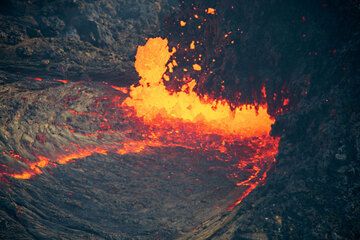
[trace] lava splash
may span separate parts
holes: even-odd
[[[231,109],[230,104],[225,100],[212,100],[206,95],[200,98],[194,90],[197,81],[192,79],[183,85],[180,92],[172,92],[166,89],[164,82],[169,77],[164,73],[168,70],[173,68],[176,62],[172,62],[168,63],[171,56],[176,52],[175,48],[170,52],[168,48],[168,40],[160,38],[154,38],[148,40],[145,46],[139,46],[136,58],[135,67],[138,72],[141,79],[138,86],[132,86],[130,90],[130,97],[125,100],[124,104],[135,108],[137,116],[144,118],[144,121],[149,124],[157,124],[161,119],[169,120],[166,124],[172,124],[177,120],[185,123],[191,123],[195,124],[195,128],[204,133],[215,133],[221,135],[235,135],[243,137],[247,137],[265,135],[269,133],[273,121],[267,113],[267,109],[265,105],[261,106],[256,112],[251,106],[241,106]]]
[[[190,132],[196,134],[195,138],[200,140],[202,136],[206,136],[214,134],[221,137],[221,144],[214,144],[220,152],[229,154],[228,161],[237,154],[225,147],[225,143],[232,145],[239,141],[250,142],[256,139],[259,152],[253,155],[250,159],[237,161],[237,169],[250,169],[250,176],[245,180],[237,182],[236,186],[248,186],[244,193],[228,209],[232,209],[237,205],[261,183],[265,181],[267,172],[274,160],[277,150],[278,140],[269,136],[270,129],[274,121],[268,113],[266,103],[257,108],[245,105],[232,109],[229,103],[225,100],[213,100],[205,94],[202,98],[193,90],[197,82],[193,79],[188,79],[188,82],[181,87],[181,91],[176,92],[166,89],[164,82],[171,78],[165,72],[173,72],[173,68],[177,66],[176,60],[169,62],[172,55],[176,53],[176,49],[169,50],[167,39],[158,38],[149,39],[145,45],[139,47],[136,56],[135,67],[140,77],[139,85],[130,87],[130,95],[123,104],[134,108],[137,117],[142,118],[145,124],[158,127],[157,132],[161,132],[161,126],[167,126],[178,131],[187,127],[185,131],[190,137]],[[186,142],[188,138],[184,133],[181,143]]]
[[[166,88],[164,81],[170,81],[171,77],[165,74],[177,65],[176,61],[170,61],[170,57],[176,53],[176,49],[169,50],[167,39],[158,38],[148,39],[144,46],[140,46],[136,56],[135,67],[141,78],[138,85],[128,88],[104,85],[96,97],[90,94],[91,90],[87,89],[82,83],[70,83],[63,85],[64,93],[58,94],[58,100],[54,102],[66,102],[63,106],[54,106],[52,110],[56,109],[57,113],[51,114],[43,120],[48,125],[52,116],[63,115],[63,120],[59,119],[56,128],[46,133],[41,128],[24,133],[30,135],[35,131],[35,145],[22,145],[13,149],[3,149],[3,155],[7,160],[1,163],[1,175],[4,180],[8,177],[25,180],[46,172],[50,169],[98,154],[104,155],[113,154],[123,155],[130,154],[140,154],[145,155],[152,154],[154,149],[177,148],[192,151],[194,155],[203,154],[208,159],[221,161],[227,164],[226,174],[240,190],[239,197],[228,209],[232,209],[237,205],[260,184],[264,183],[268,171],[274,162],[279,140],[268,135],[274,121],[267,113],[267,105],[262,105],[257,109],[253,106],[247,105],[239,106],[234,109],[224,100],[214,100],[205,95],[201,97],[195,91],[196,83],[195,79],[187,79],[187,83],[182,86],[181,91],[171,91]],[[74,126],[78,118],[82,125]],[[30,97],[23,95],[19,90],[20,98]],[[56,130],[61,137],[54,136]],[[20,113],[15,118],[22,119]],[[47,148],[51,141],[53,147]],[[87,120],[86,126],[82,123]]]

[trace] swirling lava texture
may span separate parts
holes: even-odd
[[[217,101],[205,96],[200,97],[194,92],[195,81],[191,79],[177,92],[167,90],[163,82],[169,77],[163,74],[176,64],[168,60],[177,50],[169,51],[166,39],[155,38],[138,48],[135,65],[141,79],[138,85],[127,88],[109,85],[105,83],[88,83],[51,80],[23,82],[1,86],[1,106],[2,116],[1,141],[2,155],[1,162],[2,196],[11,195],[15,200],[9,204],[9,209],[26,224],[34,236],[42,236],[45,228],[47,236],[69,233],[77,239],[88,235],[120,237],[149,236],[173,237],[181,235],[222,213],[235,207],[259,185],[265,182],[267,173],[275,159],[278,140],[268,135],[273,121],[267,113],[265,104],[256,110],[250,106],[238,106],[233,110],[225,100]],[[62,219],[72,219],[65,226]],[[118,225],[125,226],[119,234]],[[114,217],[112,210],[121,213]],[[55,226],[49,231],[50,224]]]

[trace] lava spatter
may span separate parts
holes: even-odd
[[[141,79],[138,86],[132,86],[130,89],[130,97],[125,100],[124,104],[135,108],[137,116],[144,118],[144,121],[151,124],[152,121],[158,121],[159,115],[164,119],[170,119],[169,124],[177,120],[194,123],[204,132],[222,134],[236,134],[242,137],[257,136],[266,134],[270,131],[271,125],[274,121],[269,116],[265,105],[261,106],[258,111],[254,111],[251,106],[240,106],[233,110],[225,100],[212,100],[207,96],[200,98],[194,90],[196,83],[194,79],[182,86],[182,91],[176,92],[172,92],[166,89],[162,77],[167,69],[166,65],[175,51],[169,52],[167,39],[155,38],[149,40],[145,46],[140,46],[136,57],[135,67],[138,72]]]
[[[179,91],[171,91],[166,88],[164,81],[172,81],[171,73],[175,67],[180,67],[174,59],[169,58],[177,53],[175,48],[169,51],[167,39],[155,38],[149,40],[145,45],[138,48],[135,65],[140,77],[139,85],[129,87],[107,86],[108,91],[112,90],[112,95],[104,92],[104,96],[91,97],[84,102],[93,101],[87,106],[82,106],[82,95],[87,95],[90,90],[80,91],[79,84],[73,83],[64,84],[69,96],[64,94],[63,99],[66,103],[62,110],[66,120],[57,126],[59,133],[66,132],[68,141],[66,145],[55,142],[56,147],[63,148],[52,152],[37,147],[25,154],[30,158],[25,158],[14,152],[4,154],[13,161],[20,163],[21,167],[17,170],[7,167],[1,171],[1,175],[23,180],[32,178],[37,175],[44,173],[44,169],[63,165],[98,154],[102,155],[115,154],[121,155],[132,154],[138,154],[147,155],[165,148],[173,147],[187,149],[197,154],[205,154],[209,160],[221,161],[228,164],[227,175],[239,189],[239,198],[229,207],[229,211],[237,205],[260,184],[264,183],[268,171],[274,161],[277,150],[278,140],[269,136],[270,127],[274,121],[267,113],[267,105],[262,105],[256,111],[254,106],[244,105],[232,108],[226,100],[214,100],[206,95],[200,96],[195,92],[196,80],[188,78]],[[75,122],[77,118],[80,122],[89,121],[98,126],[89,127],[86,131],[78,129]],[[58,138],[42,136],[41,145],[48,141],[58,141]]]
[[[171,56],[176,53],[176,49],[169,51],[167,39],[155,38],[149,39],[145,46],[140,46],[137,51],[135,66],[141,78],[138,86],[132,86],[130,89],[130,96],[124,101],[124,105],[129,106],[134,108],[137,116],[143,119],[145,124],[158,127],[157,131],[165,135],[168,133],[162,131],[161,126],[169,126],[170,128],[184,131],[189,137],[184,136],[179,142],[189,141],[190,132],[194,133],[196,140],[202,141],[202,136],[207,136],[213,134],[221,136],[221,143],[228,141],[231,145],[236,146],[236,141],[250,142],[256,140],[257,150],[249,159],[237,162],[236,167],[244,172],[244,169],[249,169],[247,179],[237,183],[237,186],[247,187],[245,191],[229,209],[233,209],[237,205],[254,189],[261,183],[265,181],[267,172],[273,163],[277,150],[278,140],[269,136],[270,129],[274,121],[267,112],[267,105],[261,105],[257,111],[251,106],[239,106],[234,109],[232,109],[227,101],[223,101],[211,100],[209,96],[204,95],[201,99],[194,90],[196,84],[195,80],[192,80],[182,86],[180,91],[176,92],[167,90],[162,79],[167,70],[172,71],[173,66],[166,68]],[[236,158],[236,153],[226,148],[221,144],[219,147],[219,142],[214,142],[209,146],[205,144],[206,148],[213,148],[227,154],[227,160],[231,161],[232,158]]]

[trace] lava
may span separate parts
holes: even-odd
[[[8,151],[10,152],[3,152],[4,155],[7,155],[15,159],[24,164],[28,165],[28,169],[20,173],[13,173],[7,174],[10,176],[17,179],[21,179],[26,180],[24,179],[29,179],[34,176],[42,173],[41,169],[46,167],[49,163],[49,159],[43,156],[38,156],[37,162],[33,162],[26,158],[18,154],[13,151]]]
[[[204,11],[208,14],[213,15],[217,14],[216,13],[216,9],[212,8],[208,8]]]
[[[135,108],[138,117],[144,118],[144,121],[149,124],[153,121],[158,121],[159,116],[165,119],[169,119],[168,124],[172,124],[176,120],[180,120],[186,122],[196,123],[201,132],[214,133],[222,135],[227,134],[229,135],[234,134],[243,137],[258,136],[268,134],[274,121],[267,113],[267,106],[262,106],[256,111],[250,106],[240,106],[232,110],[229,103],[225,100],[212,100],[206,95],[201,99],[194,90],[196,83],[194,79],[182,86],[182,91],[178,92],[171,92],[167,90],[162,79],[167,69],[166,65],[171,57],[176,51],[174,48],[170,53],[168,46],[168,40],[160,38],[154,38],[148,40],[145,46],[139,46],[136,58],[135,67],[138,72],[141,79],[138,86],[132,86],[130,89],[130,97],[125,100],[124,104]]]
[[[171,58],[176,52],[175,47],[169,52],[168,40],[160,38],[150,38],[144,46],[139,46],[136,57],[135,67],[140,77],[139,84],[128,88],[111,85],[111,89],[116,90],[117,96],[105,96],[96,101],[95,108],[84,112],[69,108],[65,111],[72,116],[93,119],[100,119],[98,129],[90,133],[79,133],[70,125],[64,123],[63,128],[73,135],[81,134],[82,138],[89,140],[96,139],[96,143],[89,144],[85,141],[68,146],[64,146],[63,152],[54,152],[46,154],[40,150],[34,152],[33,156],[28,159],[14,152],[4,152],[8,157],[20,163],[24,169],[20,171],[6,167],[1,171],[1,175],[23,180],[28,179],[43,173],[46,168],[63,165],[98,154],[104,155],[113,154],[151,154],[150,149],[158,149],[172,147],[178,147],[188,149],[197,153],[205,153],[209,159],[214,159],[228,163],[228,176],[241,191],[239,198],[229,207],[229,211],[236,206],[259,185],[265,182],[267,173],[274,162],[279,140],[268,135],[274,121],[267,112],[267,105],[261,105],[258,109],[251,105],[241,105],[234,108],[225,100],[215,100],[207,95],[199,96],[196,92],[196,80],[184,75],[185,84],[178,91],[168,90],[164,83],[172,80],[171,74],[178,65],[177,61]],[[112,123],[120,123],[126,121],[125,129],[118,129],[113,127]],[[108,102],[104,109],[99,100]],[[118,115],[114,109],[119,109],[124,115]],[[112,141],[100,140],[110,137]],[[196,67],[201,71],[201,66],[197,65]],[[67,85],[72,86],[67,80]]]
[[[141,79],[138,86],[132,86],[130,89],[130,96],[123,102],[127,106],[135,107],[134,108],[138,117],[144,119],[145,124],[152,126],[159,126],[159,123],[170,126],[174,129],[179,129],[179,125],[188,125],[192,126],[191,131],[196,133],[198,140],[200,135],[216,134],[233,143],[237,140],[257,137],[260,141],[258,146],[258,150],[262,150],[254,155],[249,164],[240,161],[237,165],[239,169],[250,168],[250,175],[246,180],[238,182],[236,186],[246,186],[247,188],[234,204],[229,207],[230,211],[237,205],[261,183],[265,181],[267,172],[274,161],[274,157],[277,151],[278,140],[268,136],[269,132],[274,121],[267,113],[267,105],[262,105],[256,112],[251,106],[240,106],[232,109],[227,101],[211,100],[209,96],[205,95],[201,99],[194,90],[197,81],[192,80],[182,86],[181,91],[177,92],[173,92],[166,89],[163,80],[168,81],[168,76],[162,80],[166,71],[172,72],[174,65],[169,62],[171,56],[176,53],[176,48],[169,51],[167,39],[157,38],[153,38],[148,40],[145,46],[139,46],[136,58],[135,67]],[[222,144],[216,147],[219,151],[225,153],[229,151]],[[201,70],[200,65],[194,65],[194,70]],[[266,151],[263,151],[263,147],[268,144],[270,144]],[[186,141],[185,137],[182,141]]]
[[[69,83],[69,80],[65,79],[58,79],[55,81],[65,84]]]
[[[185,27],[186,26],[186,22],[184,21],[180,21],[180,25],[181,27]]]

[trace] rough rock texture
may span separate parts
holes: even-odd
[[[260,85],[265,82],[270,92],[278,92],[285,82],[287,89],[285,96],[291,99],[286,113],[278,117],[272,133],[282,137],[276,164],[269,175],[267,183],[251,194],[236,211],[229,215],[207,219],[185,236],[185,238],[205,239],[360,239],[359,209],[360,171],[359,160],[360,154],[359,75],[360,35],[359,25],[359,1],[354,0],[344,1],[331,0],[317,1],[283,1],[277,0],[235,1],[206,1],[221,13],[221,5],[232,4],[236,7],[234,11],[224,14],[228,23],[220,22],[220,32],[240,26],[243,31],[238,37],[239,45],[226,48],[230,55],[224,54],[214,66],[215,77],[207,84],[216,90],[219,86],[219,76],[223,77],[227,91],[221,92],[224,97],[232,97],[232,91],[255,88],[260,95]],[[164,1],[48,1],[13,1],[1,1],[0,54],[0,79],[4,82],[16,81],[26,76],[38,74],[69,78],[91,78],[97,80],[115,78],[130,79],[133,74],[132,59],[136,45],[159,31],[159,15],[166,15],[170,8]],[[30,223],[20,224],[10,219],[1,219],[7,229],[13,229],[17,239],[31,239],[34,231],[27,232],[25,228]],[[93,234],[100,238],[120,238],[91,228],[86,223],[75,233],[80,238],[91,238]],[[94,169],[101,163],[97,159],[90,159]],[[174,238],[173,232],[165,232],[161,237]],[[31,142],[34,136],[24,136],[23,140]],[[13,108],[22,103],[8,102]],[[19,220],[17,213],[13,211],[13,219]],[[174,20],[179,20],[181,15],[173,15]],[[24,183],[18,183],[20,189],[26,187]],[[77,170],[77,165],[67,167]],[[12,210],[15,206],[3,206]],[[1,195],[6,200],[12,198]],[[167,35],[170,29],[162,32]]]
[[[208,219],[217,219],[228,214],[226,208],[236,200],[243,190],[235,187],[234,181],[228,177],[232,173],[231,162],[219,161],[214,152],[178,146],[166,146],[152,147],[122,154],[109,150],[115,147],[121,149],[122,144],[138,140],[142,137],[141,125],[133,125],[135,121],[124,117],[124,111],[115,106],[125,96],[104,83],[69,83],[24,81],[0,86],[0,105],[0,148],[2,152],[0,159],[0,171],[17,171],[27,169],[26,164],[35,161],[38,155],[45,155],[51,162],[39,175],[27,180],[17,180],[10,177],[3,177],[0,182],[0,239],[174,239],[187,233]],[[57,156],[77,154],[84,150],[91,150],[97,147],[109,149],[108,153],[101,152],[77,157],[66,165],[55,161]],[[13,151],[21,156],[9,154]]]
[[[0,53],[2,57],[0,61],[0,81],[6,81],[6,75],[15,73],[25,76],[34,75],[59,77],[59,78],[107,80],[113,79],[127,81],[134,78],[135,74],[132,66],[136,48],[140,44],[147,38],[157,34],[159,30],[159,16],[167,13],[170,7],[167,1],[157,0],[149,1],[145,0],[133,1],[128,0],[98,1],[80,1],[76,0],[70,1],[26,1],[6,0],[0,2]]]
[[[271,133],[281,137],[277,162],[270,173],[266,184],[251,194],[239,208],[236,216],[230,221],[224,221],[225,227],[215,222],[207,225],[207,229],[201,229],[194,238],[206,235],[213,239],[360,239],[360,197],[359,193],[360,181],[360,130],[359,104],[360,100],[359,58],[360,54],[360,5],[359,1],[258,1],[249,2],[245,1],[228,1],[238,5],[238,9],[225,19],[237,17],[235,21],[244,29],[243,38],[239,38],[241,48],[232,47],[233,51],[237,51],[235,63],[238,67],[236,71],[228,71],[233,65],[224,64],[218,71],[230,75],[239,73],[243,80],[236,85],[236,78],[224,78],[225,84],[230,92],[238,89],[259,87],[264,80],[271,91],[285,84],[290,103],[286,112],[278,117]],[[214,234],[214,228],[220,229]],[[226,89],[222,94],[227,95]]]

